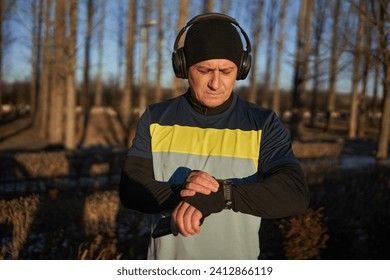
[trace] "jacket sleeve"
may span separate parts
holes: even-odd
[[[258,183],[247,183],[233,187],[233,200],[234,206],[233,210],[258,216],[265,218],[280,218],[299,214],[305,211],[308,207],[310,200],[309,191],[302,168],[297,164],[289,164],[271,169],[268,173],[264,174],[263,178]]]
[[[152,160],[146,158],[134,156],[127,156],[122,171],[119,187],[119,194],[121,202],[124,207],[146,213],[151,214],[173,209],[176,207],[180,200],[180,191],[182,186],[178,185],[161,182],[155,180],[153,174],[153,169]]]

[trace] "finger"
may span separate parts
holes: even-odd
[[[186,207],[185,212],[183,216],[183,223],[184,231],[188,234],[192,235],[196,234],[199,230],[198,228],[199,224],[194,223],[193,216],[196,209],[196,208],[192,207],[194,206],[188,205],[188,207]]]
[[[197,172],[193,174],[192,174],[187,178],[185,188],[186,189],[194,190],[195,192],[200,193],[207,195],[218,190],[219,185],[217,181],[212,177],[206,173],[204,172]]]
[[[210,185],[210,184],[214,187],[218,187],[218,182],[215,180],[216,179],[206,172],[202,171],[192,171],[188,177],[190,183],[191,182],[195,182],[202,185]]]
[[[199,210],[195,209],[194,213],[192,215],[192,222],[193,228],[196,233],[199,233],[201,228],[201,222],[200,222],[203,215],[202,214]]]
[[[186,203],[182,202],[180,202],[176,208],[174,210],[172,214],[172,218],[173,218],[176,224],[178,232],[180,233],[184,236],[188,236],[188,233],[185,228],[184,223],[184,215],[188,206],[188,203],[186,206]]]
[[[196,191],[188,189],[184,189],[180,191],[180,193],[181,197],[194,196],[196,193]]]
[[[207,186],[200,184],[192,182],[185,184],[185,189],[193,191],[196,193],[200,193],[205,195],[209,195],[213,190],[213,189]]]
[[[182,203],[184,202],[180,202],[177,207],[173,210],[171,217],[172,217],[171,222],[171,227],[173,226],[172,224],[174,224],[176,228],[176,231],[179,231],[179,220],[178,213]]]

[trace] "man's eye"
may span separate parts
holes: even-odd
[[[221,73],[225,75],[228,75],[233,71],[229,69],[227,70],[222,70]]]
[[[203,74],[205,74],[209,73],[209,69],[203,68],[198,68],[198,71]]]

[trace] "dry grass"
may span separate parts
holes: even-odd
[[[84,228],[86,236],[96,236],[100,234],[106,235],[112,238],[115,236],[116,219],[119,211],[120,203],[119,199],[118,192],[114,191],[107,191],[103,192],[98,192],[91,195],[86,198],[84,205]]]
[[[35,215],[40,203],[39,196],[34,194],[34,195],[27,197],[21,197],[16,199],[8,200],[0,200],[0,224],[8,224],[12,225],[12,239],[10,244],[0,245],[0,259],[4,259],[9,253],[13,259],[18,259],[20,251],[25,243],[28,237],[30,228],[35,218]]]
[[[97,235],[92,242],[84,242],[79,246],[78,251],[78,260],[112,260],[114,259],[118,260],[122,258],[122,254],[118,253],[117,246],[117,239],[107,239],[101,235]]]
[[[90,166],[89,173],[92,177],[98,176],[100,175],[109,173],[110,169],[110,167],[109,163],[95,163]]]
[[[300,159],[315,158],[321,158],[338,157],[341,153],[344,147],[344,143],[340,141],[336,142],[318,142],[304,143],[296,142],[292,143],[292,147],[295,155]]]
[[[321,250],[326,248],[326,243],[329,238],[326,227],[322,224],[322,216],[323,208],[317,209],[319,210],[308,209],[305,213],[289,219],[283,219],[279,224],[279,228],[284,236],[284,248],[285,254],[288,259],[296,259],[300,260],[305,259],[319,259]]]
[[[48,153],[17,153],[14,158],[17,164],[27,173],[29,177],[34,178],[49,178],[65,176],[69,174],[69,162],[64,152],[52,152]],[[20,174],[16,173],[16,178],[21,178],[25,174]]]

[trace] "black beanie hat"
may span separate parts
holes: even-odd
[[[185,39],[184,46],[184,51],[187,69],[191,66],[199,62],[210,59],[227,59],[235,63],[239,70],[244,51],[242,41],[239,32],[231,23],[221,20],[215,20],[213,19],[200,22],[195,24],[188,29]]]

